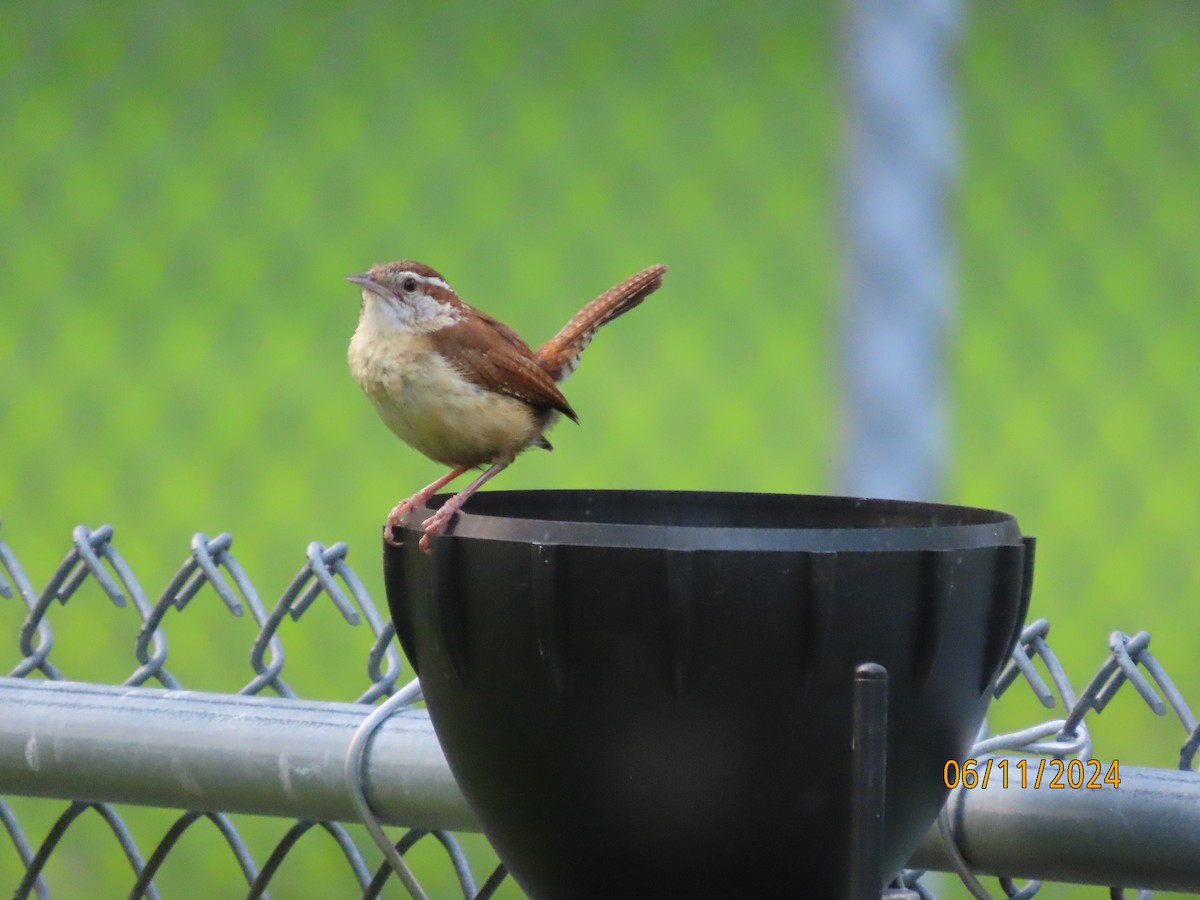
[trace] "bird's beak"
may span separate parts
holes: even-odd
[[[379,296],[389,296],[390,292],[376,281],[368,274],[353,274],[346,276],[346,280],[359,286]]]

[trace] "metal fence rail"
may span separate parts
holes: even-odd
[[[132,870],[130,896],[158,897],[154,878],[193,823],[210,820],[245,878],[248,897],[264,896],[302,835],[315,828],[327,831],[365,896],[377,896],[394,872],[386,863],[372,868],[344,824],[360,820],[354,792],[361,791],[380,822],[409,828],[395,843],[402,855],[424,836],[432,835],[458,894],[489,896],[504,876],[496,869],[480,889],[452,832],[479,828],[451,778],[426,714],[397,687],[401,666],[392,631],[345,560],[346,546],[309,544],[303,566],[270,610],[261,603],[253,584],[231,554],[231,537],[195,535],[188,558],[153,603],[113,545],[113,528],[75,528],[71,548],[42,591],[35,590],[15,554],[0,541],[0,595],[23,600],[28,613],[17,637],[20,653],[7,678],[0,678],[0,793],[69,802],[45,835],[30,836],[9,804],[0,801],[0,816],[11,847],[0,846],[0,886],[19,897],[52,895],[45,867],[79,817],[94,811],[105,821]],[[1149,652],[1149,635],[1112,634],[1104,663],[1078,695],[1047,642],[1050,626],[1041,619],[1028,626],[996,688],[1002,696],[1019,680],[1062,716],[1009,735],[982,734],[971,755],[981,760],[977,775],[991,758],[991,783],[957,791],[913,858],[914,865],[959,872],[973,896],[990,897],[976,875],[1012,872],[1049,879],[1200,891],[1200,776],[1195,771],[1200,724],[1160,663]],[[1103,708],[1128,683],[1157,715],[1172,711],[1183,727],[1177,771],[1122,766],[1115,791],[1066,790],[1016,783],[1017,763],[1026,759],[1031,782],[1038,760],[1094,758],[1086,716]],[[251,678],[238,694],[186,692],[167,668],[166,610],[182,610],[205,587],[211,587],[233,613],[249,608],[259,629],[250,653]],[[298,699],[283,676],[284,652],[278,626],[288,617],[296,619],[326,596],[351,624],[365,619],[375,636],[367,660],[368,685],[351,704]],[[91,580],[115,603],[132,603],[140,617],[133,670],[120,686],[69,682],[53,658],[53,600],[66,604]],[[293,820],[261,863],[251,854],[232,816],[244,812]],[[186,809],[163,834],[135,835],[114,803]],[[358,768],[345,766],[356,735],[383,697],[396,696],[401,708],[377,728]],[[906,872],[892,890],[894,896],[932,897],[919,869]],[[1000,879],[1004,896],[1033,897],[1041,885]],[[1006,759],[1011,783],[1004,786],[996,772]],[[6,861],[15,857],[21,863],[14,877]],[[413,880],[408,891],[420,897],[423,889]]]

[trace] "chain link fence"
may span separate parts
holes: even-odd
[[[363,660],[362,690],[345,704],[373,705],[388,716],[419,701],[419,692],[399,689],[403,667],[390,621],[385,620],[347,561],[347,545],[310,543],[299,571],[269,609],[233,553],[231,535],[195,535],[185,561],[154,600],[114,545],[112,527],[75,528],[68,552],[42,589],[36,589],[12,547],[0,540],[0,595],[24,606],[24,616],[13,636],[18,649],[7,680],[0,682],[0,710],[14,714],[16,692],[28,680],[54,684],[71,676],[55,657],[55,632],[82,603],[105,602],[135,610],[126,620],[133,650],[123,687],[159,686],[182,694],[205,685],[181,683],[169,666],[168,635],[188,627],[187,611],[204,602],[217,601],[235,617],[249,610],[254,630],[242,686],[235,694],[207,695],[225,710],[209,709],[210,719],[238,716],[237,697],[280,697],[274,716],[289,703],[303,704],[285,676],[285,650],[279,629],[284,620],[305,621],[314,604],[330,604],[346,627],[367,624],[372,639]],[[71,853],[67,836],[88,815],[100,818],[110,833],[106,852],[124,861],[125,875],[113,882],[119,895],[154,898],[171,893],[158,886],[192,827],[204,819],[211,825],[204,852],[229,856],[245,887],[211,888],[226,896],[264,897],[296,860],[301,840],[310,831],[324,831],[330,839],[322,851],[332,865],[347,871],[364,898],[382,896],[389,887],[401,896],[462,897],[521,896],[478,840],[469,854],[450,830],[412,828],[387,838],[408,861],[398,880],[357,826],[309,818],[279,822],[274,837],[253,850],[242,833],[251,819],[216,811],[179,811],[155,830],[143,831],[128,824],[135,808],[75,798],[64,807],[50,798],[71,789],[60,785],[40,801],[12,796],[0,802],[8,846],[0,850],[0,869],[16,897],[76,896],[82,885],[63,874],[60,886],[48,872],[54,859]],[[1149,649],[1150,635],[1113,632],[1103,664],[1078,693],[1048,642],[1050,625],[1041,618],[1027,626],[995,688],[1000,699],[1022,684],[1042,706],[1062,714],[1016,732],[992,735],[985,726],[972,752],[979,778],[987,762],[1015,752],[1036,759],[1091,761],[1096,755],[1088,723],[1121,693],[1135,692],[1155,715],[1172,714],[1181,723],[1178,769],[1192,774],[1200,742],[1200,725],[1184,697]],[[939,833],[928,836],[916,858],[957,872],[973,897],[992,897],[963,854],[973,852],[971,812],[955,820],[950,811],[974,796],[961,788],[943,811]],[[39,768],[38,753],[70,754],[68,747],[39,748],[35,733],[18,742],[23,758],[6,762],[8,784]],[[55,775],[82,798],[104,795],[103,776],[91,771]],[[1200,856],[1158,871],[1157,877],[1200,890]],[[889,897],[934,897],[921,870],[909,870],[890,888]],[[1027,898],[1038,894],[1042,883],[1033,880],[1019,887],[1009,878],[1000,878],[1001,896]],[[207,739],[219,755],[217,730],[199,729],[187,737],[201,752]],[[175,794],[140,798],[147,805],[171,807]],[[1179,835],[1167,852],[1179,853],[1195,836]],[[331,894],[333,887],[309,884],[307,893]],[[35,831],[25,820],[29,814],[47,824]],[[1121,760],[1126,779],[1141,777]],[[491,872],[479,885],[474,871]],[[1107,826],[1123,841],[1118,822]],[[965,766],[954,780],[972,777]],[[1075,880],[1096,880],[1077,870]],[[306,842],[305,856],[314,854],[313,842]],[[397,764],[418,766],[416,758]]]
[[[367,705],[396,693],[401,664],[392,623],[384,618],[345,559],[348,550],[344,542],[327,547],[313,541],[306,549],[304,564],[269,611],[252,582],[231,552],[232,536],[194,535],[188,557],[155,600],[143,589],[134,572],[114,546],[111,525],[92,530],[81,525],[73,531],[70,549],[43,590],[36,591],[13,551],[0,540],[0,596],[23,600],[29,612],[16,636],[21,656],[8,677],[65,680],[70,676],[51,659],[54,646],[53,619],[71,614],[54,608],[68,605],[90,580],[115,607],[132,606],[137,616],[131,673],[120,682],[126,686],[157,686],[177,691],[185,687],[168,667],[167,630],[187,627],[183,620],[167,618],[171,610],[182,612],[207,587],[233,616],[242,617],[248,609],[257,632],[251,643],[245,683],[236,694],[296,698],[296,692],[283,676],[285,653],[278,630],[286,618],[298,622],[315,602],[330,602],[348,626],[367,624],[373,639],[365,660],[363,689],[352,702]],[[186,832],[201,819],[209,819],[246,879],[248,897],[265,897],[274,878],[307,832],[318,827],[329,834],[365,898],[379,896],[391,869],[388,865],[369,867],[348,829],[335,822],[298,821],[288,827],[259,866],[230,817],[219,813],[183,812],[152,844],[150,855],[144,855],[120,812],[113,804],[77,801],[61,812],[43,839],[32,845],[12,809],[0,801],[0,814],[24,872],[15,888],[15,896],[51,896],[42,871],[77,819],[94,811],[110,828],[115,848],[127,861],[136,877],[129,896],[158,898],[154,878]],[[404,854],[426,835],[444,850],[443,863],[453,872],[464,896],[477,896],[473,876],[459,843],[449,832],[409,830],[395,845]]]

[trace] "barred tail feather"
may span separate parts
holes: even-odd
[[[610,289],[582,308],[553,339],[548,341],[537,350],[536,357],[543,369],[557,382],[565,380],[577,367],[581,353],[588,345],[599,328],[639,305],[647,297],[661,286],[667,266],[661,264],[647,268]]]

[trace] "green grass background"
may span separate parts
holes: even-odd
[[[420,9],[377,3],[52,3],[0,6],[0,531],[39,588],[67,550],[73,525],[107,523],[153,601],[184,558],[193,532],[233,532],[235,553],[270,602],[301,565],[307,541],[349,541],[350,561],[382,604],[377,552],[380,521],[395,501],[439,472],[380,426],[344,366],[359,299],[342,276],[388,258],[413,257],[438,267],[463,296],[539,342],[608,285],[654,261],[672,264],[664,291],[595,342],[567,392],[583,423],[555,431],[555,453],[525,456],[496,488],[621,487],[831,492],[838,445],[836,332],[842,284],[837,197],[842,140],[837,47],[839,4],[658,7],[636,3],[455,3]],[[1109,630],[1151,630],[1156,653],[1194,704],[1200,705],[1200,663],[1196,651],[1200,297],[1197,6],[1068,2],[1049,8],[969,3],[959,66],[963,172],[956,210],[960,299],[947,374],[953,388],[953,460],[944,499],[1009,509],[1040,542],[1033,614],[1053,620],[1052,642],[1080,689],[1102,660]],[[210,593],[168,626],[171,670],[190,688],[235,689],[246,680],[251,623],[231,620]],[[133,670],[134,617],[89,589],[53,615],[56,661],[71,678],[119,680]],[[337,628],[331,606],[321,604],[285,635],[289,678],[304,695],[349,700],[365,686],[366,629]],[[1126,691],[1095,723],[1098,753],[1134,764],[1173,765],[1183,730]],[[74,829],[48,870],[57,896],[124,895],[128,872],[97,818]],[[201,827],[186,838],[158,881],[166,897],[188,888],[236,895],[237,868]],[[351,884],[331,842],[310,836],[276,883],[276,896],[336,895]],[[130,810],[147,854],[171,816]],[[995,708],[1001,728],[1046,715],[1015,697]],[[36,844],[57,804],[16,805]],[[238,820],[254,847],[271,847],[280,823]],[[21,604],[0,601],[0,633],[17,634]],[[0,885],[14,881],[16,857],[0,840]],[[1098,896],[1055,885],[1044,897]]]

